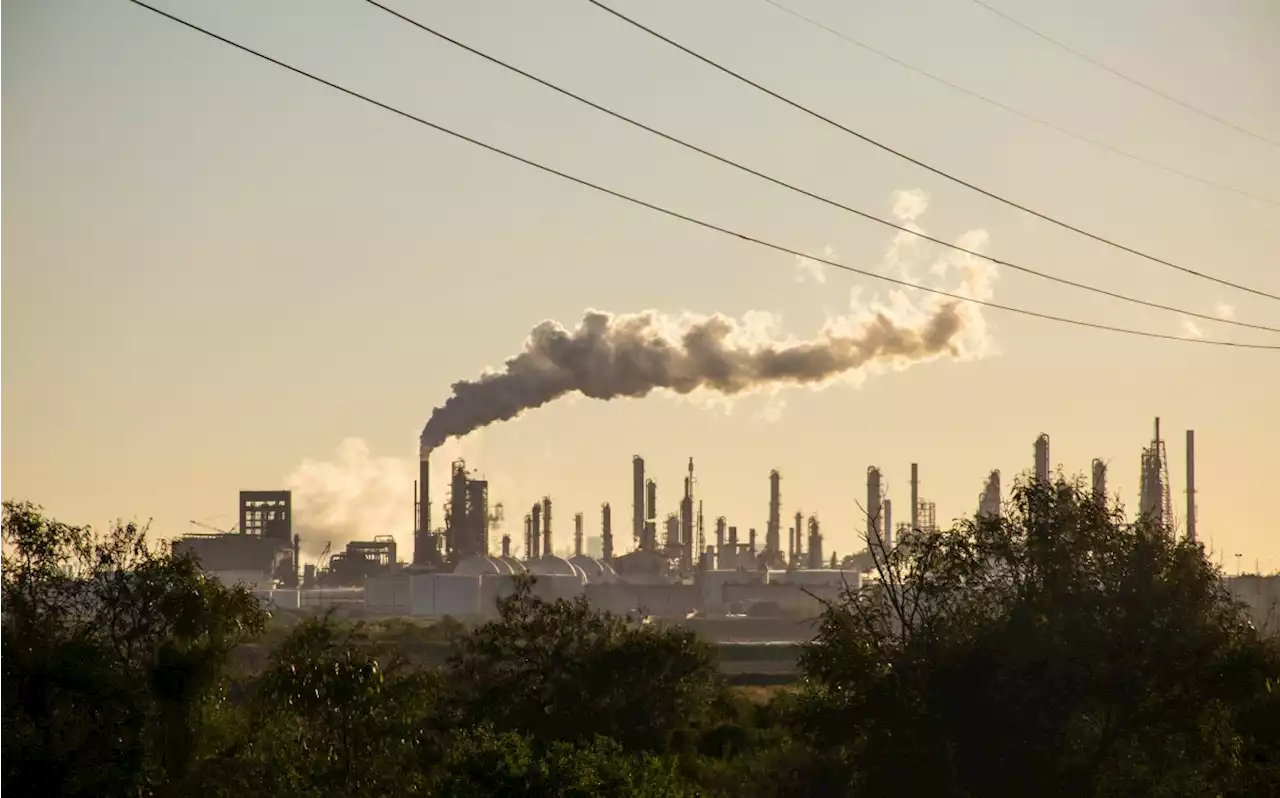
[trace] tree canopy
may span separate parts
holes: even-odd
[[[372,796],[376,795],[653,796],[940,795],[1280,795],[1280,649],[1252,628],[1200,547],[1094,501],[1078,484],[1020,484],[1001,517],[962,520],[945,530],[916,530],[890,552],[875,548],[875,573],[827,606],[800,659],[801,682],[762,704],[749,702],[724,683],[712,648],[687,629],[598,612],[584,600],[540,601],[525,579],[500,601],[496,619],[473,628],[439,624],[450,650],[442,661],[425,661],[409,625],[353,625],[323,614],[264,638],[271,621],[251,593],[204,578],[194,561],[148,545],[144,529],[121,523],[104,534],[55,522],[30,503],[5,503],[3,526],[3,762],[4,786],[40,795]]]

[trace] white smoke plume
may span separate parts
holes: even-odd
[[[1224,302],[1218,302],[1214,312],[1217,317],[1224,319],[1234,319],[1235,311],[1234,307]]]
[[[596,399],[639,398],[661,388],[682,395],[702,388],[730,396],[775,384],[816,385],[874,365],[901,366],[946,355],[961,356],[967,314],[953,301],[935,303],[928,314],[918,314],[904,324],[888,309],[866,313],[856,320],[844,319],[827,323],[817,337],[807,341],[761,341],[736,320],[720,314],[702,317],[686,316],[675,325],[679,332],[670,333],[671,320],[656,311],[617,315],[591,310],[572,331],[551,320],[536,325],[522,351],[508,360],[501,371],[490,371],[476,379],[454,383],[452,396],[434,412],[423,431],[421,445],[424,452],[491,423],[506,420],[574,392]]]
[[[1180,317],[1181,323],[1181,336],[1190,339],[1198,339],[1203,337],[1203,332],[1197,324],[1191,319],[1187,317]]]
[[[364,440],[349,438],[340,443],[332,460],[304,459],[285,479],[284,484],[292,493],[295,528],[302,539],[306,553],[316,557],[328,542],[334,551],[341,550],[348,540],[371,539],[376,535],[396,534],[398,544],[405,545],[411,536],[413,517],[412,485],[417,472],[411,459],[373,456]]]
[[[389,534],[396,537],[401,560],[411,557],[413,518],[413,483],[418,475],[416,446],[406,446],[403,456],[374,456],[365,440],[352,437],[343,440],[328,459],[305,458],[284,478],[284,486],[292,492],[295,531],[301,536],[304,554],[315,559],[328,543],[333,551],[341,551],[350,540],[371,540],[374,536]],[[483,442],[481,436],[472,436],[465,441],[452,440],[436,453],[439,462],[445,463],[465,458],[472,469],[481,463]],[[431,496],[447,496],[449,477],[448,468],[436,468],[432,473]],[[436,522],[441,518],[438,506]]]

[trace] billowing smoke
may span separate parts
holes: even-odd
[[[682,395],[710,392],[726,397],[791,385],[819,386],[845,378],[858,378],[885,368],[899,368],[941,356],[980,357],[990,352],[991,344],[980,307],[909,289],[892,289],[884,300],[863,302],[861,287],[854,289],[851,305],[864,309],[854,316],[829,320],[815,340],[780,340],[763,333],[770,325],[759,322],[769,314],[750,313],[740,322],[722,315],[673,319],[654,311],[617,315],[591,310],[574,331],[552,321],[543,321],[532,330],[522,352],[508,359],[503,368],[453,385],[453,395],[433,413],[422,433],[420,454],[489,424],[508,419],[562,397],[578,394],[591,398],[642,397],[659,388]],[[901,231],[892,240],[881,267],[884,272],[911,282],[932,284],[956,274],[960,284],[948,287],[952,293],[980,300],[991,299],[995,265],[955,250],[942,252],[922,277],[915,274],[922,241]],[[894,192],[892,206],[893,217],[906,228],[921,232],[918,221],[929,208],[929,197],[921,190]],[[974,228],[956,240],[963,247],[978,252],[988,244],[986,231]],[[825,276],[818,261],[799,261],[815,279]]]
[[[337,552],[350,540],[369,539],[381,534],[396,534],[398,545],[408,544],[410,535],[402,537],[397,534],[411,529],[413,521],[412,487],[417,468],[410,459],[373,456],[364,440],[349,437],[340,444],[332,460],[304,459],[285,479],[285,487],[292,492],[295,531],[299,533],[306,554],[316,557],[327,543]]]
[[[639,398],[659,388],[685,395],[701,388],[729,395],[780,384],[816,385],[873,365],[902,365],[961,352],[966,316],[953,301],[938,303],[930,314],[907,325],[886,311],[869,314],[854,324],[828,323],[817,338],[807,341],[776,342],[753,339],[736,320],[722,315],[686,319],[675,332],[657,311],[615,315],[591,309],[573,331],[553,321],[543,321],[532,330],[522,352],[508,359],[501,371],[485,373],[477,379],[455,383],[452,396],[433,413],[421,436],[422,452],[432,450],[451,437],[462,436],[485,425],[505,420],[575,392],[594,399]]]

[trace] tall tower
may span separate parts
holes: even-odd
[[[584,516],[582,512],[577,512],[574,516],[574,556],[579,557],[583,556],[583,541],[584,529],[583,531]]]
[[[640,548],[644,548],[643,543],[645,536],[645,466],[643,458],[636,454],[633,458],[633,535],[634,545]]]
[[[602,525],[602,559],[606,562],[611,562],[614,556],[613,545],[613,537],[611,525],[611,508],[609,502],[604,502],[601,507]]]
[[[979,508],[978,513],[980,519],[998,519],[1001,514],[1001,472],[997,469],[990,472],[979,501]]]
[[[773,469],[770,473],[770,492],[768,522],[766,531],[765,552],[772,553],[781,553],[780,536],[780,473]]]
[[[1188,540],[1194,543],[1197,539],[1195,489],[1195,435],[1194,430],[1186,430],[1186,535]]]
[[[543,516],[543,539],[542,552],[545,557],[553,556],[552,539],[552,502],[549,496],[544,496],[542,500]]]
[[[1048,485],[1050,478],[1050,440],[1047,434],[1042,433],[1036,438],[1034,446],[1034,459],[1035,475],[1037,482],[1043,485]]]
[[[1092,476],[1091,493],[1094,503],[1100,507],[1105,509],[1107,504],[1107,466],[1105,462],[1099,458],[1095,458],[1092,462]]]
[[[1172,526],[1173,519],[1170,484],[1165,445],[1160,436],[1160,419],[1156,417],[1154,427],[1154,437],[1150,445],[1142,451],[1141,461],[1140,496],[1140,512],[1144,518],[1161,527]]]
[[[652,479],[648,479],[645,484],[646,498],[646,515],[644,523],[642,542],[642,548],[647,551],[653,551],[657,549],[657,515],[656,492],[656,482]]]
[[[882,516],[882,499],[881,474],[878,468],[873,465],[867,468],[866,497],[866,533],[869,547],[876,546],[883,546],[884,542],[881,532]]]
[[[531,561],[539,559],[541,555],[541,528],[542,506],[540,502],[536,502],[532,505],[531,512],[531,521],[530,530],[531,548],[526,550],[526,557]]]
[[[693,493],[695,480],[693,458],[689,457],[688,472],[684,482],[684,494],[680,507],[680,543],[682,548],[681,565],[684,570],[692,570],[694,566],[694,500]]]
[[[911,474],[910,488],[911,496],[910,518],[912,531],[920,529],[919,505],[919,472],[917,463],[912,463],[910,468]]]

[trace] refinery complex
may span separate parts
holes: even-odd
[[[289,491],[241,491],[238,528],[179,537],[174,549],[196,554],[206,572],[224,581],[246,584],[265,600],[283,608],[338,606],[367,615],[482,616],[495,612],[497,599],[510,592],[515,575],[536,575],[534,590],[545,597],[583,596],[602,609],[664,617],[813,617],[822,600],[836,598],[844,586],[857,587],[875,566],[868,550],[839,557],[824,550],[824,534],[817,515],[785,514],[780,472],[768,473],[768,510],[763,525],[742,527],[721,515],[709,521],[698,495],[694,460],[690,458],[677,503],[664,514],[657,482],[646,475],[646,461],[638,454],[631,461],[630,533],[619,534],[610,503],[602,504],[590,523],[583,512],[572,512],[570,525],[561,527],[552,498],[545,495],[521,513],[519,557],[513,550],[511,534],[496,535],[506,517],[503,504],[490,502],[489,485],[459,460],[450,464],[449,490],[436,526],[430,490],[430,451],[424,450],[414,491],[413,552],[402,558],[393,535],[380,534],[347,543],[341,551],[325,549],[318,563],[302,566]],[[1185,511],[1175,519],[1169,462],[1158,418],[1151,443],[1140,452],[1139,514],[1196,540],[1194,431],[1186,430]],[[866,468],[865,501],[858,501],[866,524],[857,537],[892,547],[915,531],[936,529],[936,506],[920,495],[920,466],[911,463],[907,512],[897,517],[878,466]],[[977,517],[997,518],[1002,511],[1001,471],[992,469],[976,500]],[[1042,433],[1032,445],[1034,479],[1051,480],[1050,438]],[[1096,458],[1091,465],[1092,494],[1100,501],[1108,499],[1107,464]],[[557,556],[554,547],[562,528],[571,530],[573,555]],[[586,546],[588,523],[599,529],[591,547]]]

